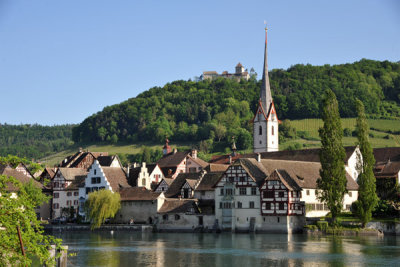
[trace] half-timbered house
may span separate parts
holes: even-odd
[[[263,216],[300,215],[304,215],[304,203],[300,201],[301,195],[301,188],[291,177],[285,170],[275,170],[272,174],[267,177],[262,185],[260,190],[261,204],[261,215]]]

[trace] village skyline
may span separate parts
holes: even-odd
[[[400,53],[398,48],[400,19],[397,12],[400,8],[396,1],[364,1],[325,3],[314,2],[282,4],[258,1],[254,1],[245,6],[229,2],[195,4],[174,2],[166,4],[149,2],[145,4],[122,2],[118,4],[87,2],[42,3],[23,1],[2,1],[0,5],[0,60],[0,92],[10,99],[18,99],[20,105],[17,113],[12,101],[6,101],[0,108],[0,123],[37,123],[47,125],[81,122],[85,118],[109,105],[120,103],[154,86],[160,86],[178,79],[187,80],[199,76],[206,70],[233,72],[236,65],[240,61],[247,69],[254,68],[260,75],[262,68],[263,36],[264,20],[269,26],[269,69],[290,67],[295,64],[310,64],[314,65],[351,63],[364,58],[379,60],[400,61]]]

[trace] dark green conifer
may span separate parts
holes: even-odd
[[[326,203],[332,215],[333,224],[334,222],[335,224],[337,216],[342,211],[344,195],[347,192],[346,187],[347,182],[345,174],[344,162],[345,156],[345,151],[342,142],[343,133],[338,108],[338,103],[335,95],[332,90],[327,89],[325,93],[325,97],[323,101],[322,112],[322,118],[324,123],[323,127],[319,129],[319,133],[321,140],[322,146],[320,154],[320,160],[321,164],[320,177],[317,181],[317,186],[319,190],[318,199]]]
[[[372,149],[369,141],[368,134],[369,129],[366,118],[363,103],[357,99],[356,102],[356,109],[357,113],[356,128],[358,140],[358,145],[361,153],[358,157],[359,161],[359,175],[357,181],[359,185],[359,189],[357,207],[357,213],[362,223],[363,228],[372,219],[372,212],[377,204],[378,200],[376,193],[376,180],[373,171],[373,169],[375,162]]]

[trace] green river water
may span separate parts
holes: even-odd
[[[379,237],[337,237],[329,236],[319,237],[303,235],[259,234],[233,234],[229,233],[215,234],[169,233],[147,233],[123,231],[99,231],[95,232],[72,232],[55,234],[62,239],[64,244],[69,246],[69,253],[77,254],[68,258],[68,266],[204,266],[208,267],[215,266],[352,266],[400,266],[400,237],[391,236]]]

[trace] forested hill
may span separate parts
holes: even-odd
[[[73,144],[72,138],[72,129],[73,125],[46,126],[25,124],[17,125],[0,124],[0,156],[15,155],[23,158],[25,157],[29,160],[33,158],[37,159],[57,152],[65,149]]]
[[[177,81],[167,84],[163,87],[154,87],[120,104],[106,107],[101,111],[87,118],[78,126],[73,129],[73,140],[78,142],[107,141],[111,142],[126,141],[134,142],[141,141],[162,141],[166,136],[175,141],[196,141],[207,140],[209,146],[214,141],[228,139],[233,135],[237,137],[240,146],[247,147],[251,141],[251,120],[256,107],[259,96],[260,81],[253,77],[248,81],[237,82],[226,79],[219,79],[211,81]],[[351,64],[315,66],[307,65],[295,65],[286,70],[275,69],[270,72],[270,83],[275,104],[280,119],[320,118],[320,105],[324,90],[328,88],[333,89],[338,98],[341,117],[355,117],[354,101],[356,97],[361,99],[365,105],[366,111],[371,117],[389,118],[400,117],[400,64],[386,61],[363,60]]]

